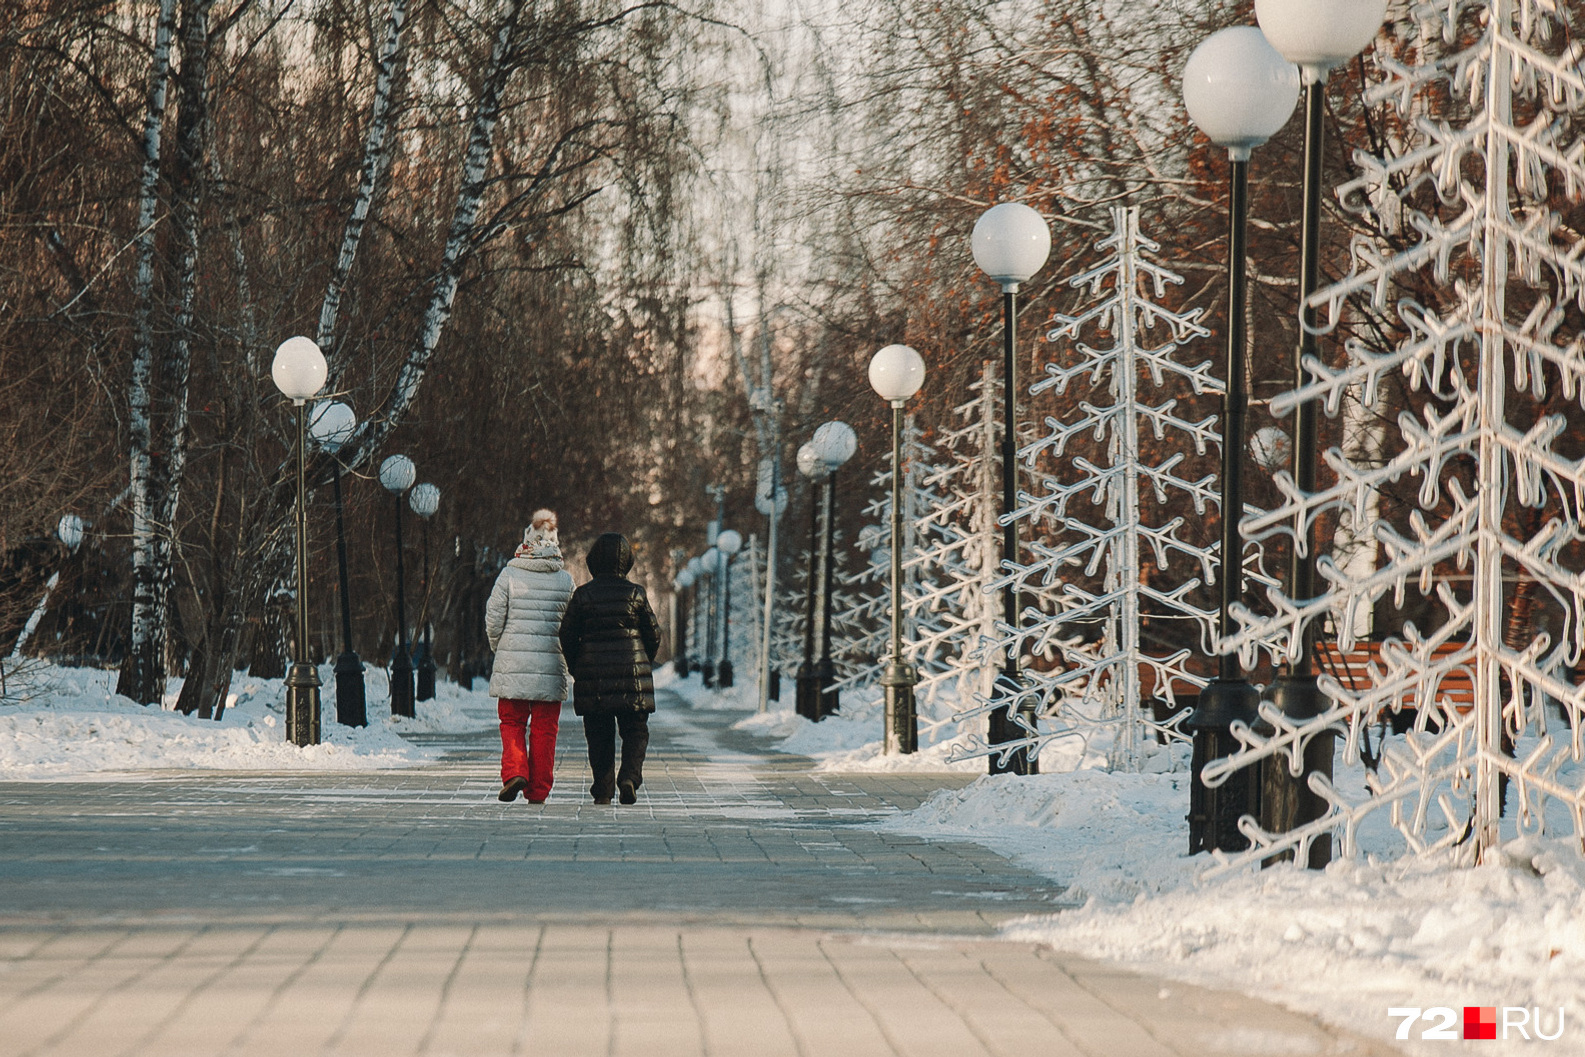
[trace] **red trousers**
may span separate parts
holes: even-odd
[[[502,744],[502,761],[501,772],[503,784],[516,776],[528,780],[527,797],[532,801],[544,800],[552,789],[555,753],[562,702],[499,699],[498,706]]]

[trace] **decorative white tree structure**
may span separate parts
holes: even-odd
[[[1189,601],[1192,591],[1215,576],[1217,547],[1182,538],[1186,517],[1158,511],[1170,503],[1187,502],[1201,516],[1218,501],[1212,473],[1196,479],[1180,476],[1190,449],[1202,456],[1218,441],[1214,415],[1193,422],[1179,413],[1180,397],[1220,393],[1209,361],[1186,367],[1175,358],[1181,342],[1209,334],[1198,322],[1200,310],[1176,311],[1159,303],[1167,288],[1183,280],[1148,256],[1160,247],[1139,232],[1137,209],[1115,208],[1112,233],[1096,245],[1107,259],[1068,281],[1073,288],[1089,287],[1092,303],[1074,315],[1057,315],[1048,339],[1074,343],[1079,356],[1072,367],[1053,362],[1031,392],[1060,394],[1087,376],[1091,398],[1077,400],[1083,416],[1045,419],[1046,435],[1021,448],[1020,457],[1041,473],[1042,494],[1023,493],[1017,515],[1038,524],[1028,563],[1016,567],[1012,579],[1059,594],[1054,612],[1029,612],[1017,637],[1001,624],[997,649],[1014,648],[1057,659],[1056,670],[1027,672],[1050,728],[1030,732],[1025,743],[1034,748],[1056,737],[1089,740],[1102,731],[1109,733],[1112,765],[1137,770],[1146,731],[1179,738],[1174,723],[1148,719],[1141,704],[1155,694],[1172,703],[1177,692],[1206,683],[1187,663],[1193,649],[1152,647],[1141,640],[1142,621],[1184,623],[1202,652],[1212,643],[1214,615]],[[1111,335],[1111,345],[1097,349],[1078,340],[1090,326]],[[1147,555],[1155,570],[1175,573],[1173,587],[1156,587],[1146,566]],[[1158,459],[1144,448],[1146,428],[1166,455]],[[1163,343],[1147,347],[1147,330],[1166,331]],[[1085,500],[1101,509],[1099,518],[1074,509]],[[981,744],[965,755],[981,755],[1007,747]],[[1074,454],[1067,448],[1087,435],[1095,441]]]
[[[920,517],[915,563],[926,573],[918,578],[911,604],[916,623],[910,660],[920,669],[921,681],[915,692],[920,708],[922,741],[926,738],[925,717],[938,714],[937,699],[961,708],[953,722],[973,721],[974,729],[983,731],[985,708],[960,706],[989,700],[997,672],[1000,600],[991,593],[996,582],[1003,537],[997,519],[1001,497],[999,467],[1001,380],[990,363],[984,364],[980,379],[970,386],[976,398],[954,409],[964,425],[941,435],[939,461],[922,476],[921,487],[937,499]]]
[[[848,683],[858,688],[876,685],[889,650],[889,604],[887,595],[890,573],[891,471],[888,465],[874,475],[871,482],[879,494],[864,509],[867,516],[877,521],[860,532],[857,547],[867,555],[865,568],[841,579],[849,590],[852,608],[844,614],[842,621],[862,637],[855,642],[855,655],[874,659],[850,677]],[[940,497],[926,481],[930,477],[936,452],[924,442],[912,415],[906,419],[903,436],[905,525],[910,528],[904,543],[903,638],[909,662],[920,668],[921,679],[942,666],[921,650],[918,636],[920,616],[920,582],[929,575],[921,555],[922,522],[940,506]]]
[[[1328,589],[1317,599],[1292,599],[1270,591],[1274,615],[1238,610],[1241,630],[1231,644],[1252,654],[1266,640],[1292,656],[1305,623],[1333,620],[1342,652],[1354,648],[1354,614],[1390,593],[1400,606],[1411,585],[1440,604],[1446,619],[1424,629],[1407,622],[1384,640],[1364,680],[1321,679],[1331,707],[1309,722],[1290,722],[1263,705],[1272,733],[1238,732],[1245,748],[1206,771],[1208,781],[1272,756],[1294,766],[1308,739],[1330,726],[1348,729],[1345,753],[1358,753],[1369,726],[1407,704],[1417,705],[1413,729],[1384,743],[1365,790],[1346,789],[1313,775],[1310,787],[1330,804],[1324,816],[1289,833],[1272,834],[1245,820],[1252,848],[1226,862],[1227,869],[1292,847],[1302,861],[1317,835],[1339,830],[1341,854],[1353,854],[1360,825],[1382,812],[1412,852],[1454,847],[1465,861],[1478,861],[1503,839],[1504,792],[1517,833],[1565,829],[1585,840],[1585,768],[1581,768],[1585,692],[1575,675],[1585,650],[1584,463],[1579,459],[1580,401],[1585,398],[1585,346],[1578,323],[1585,306],[1585,245],[1577,223],[1585,182],[1585,44],[1579,39],[1578,8],[1537,0],[1441,0],[1413,5],[1413,22],[1399,24],[1398,59],[1377,58],[1386,78],[1367,93],[1367,104],[1396,103],[1392,155],[1355,154],[1363,175],[1338,191],[1378,232],[1354,241],[1352,274],[1314,296],[1337,324],[1352,307],[1382,313],[1409,289],[1421,290],[1421,302],[1396,301],[1402,341],[1386,351],[1353,340],[1341,365],[1307,361],[1311,384],[1272,403],[1277,414],[1316,399],[1334,416],[1345,398],[1373,406],[1390,394],[1402,410],[1376,461],[1333,447],[1322,456],[1334,479],[1308,495],[1280,474],[1281,508],[1244,519],[1246,535],[1286,534],[1327,514],[1366,511],[1382,489],[1401,480],[1417,481],[1418,510],[1374,525],[1380,567],[1353,571],[1324,555],[1316,563]],[[1504,617],[1538,597],[1542,606],[1531,627]],[[1472,704],[1448,692],[1456,682],[1473,687]],[[1573,227],[1556,210],[1572,202]],[[1558,707],[1549,729],[1547,699]]]

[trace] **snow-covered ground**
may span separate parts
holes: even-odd
[[[400,735],[481,730],[495,723],[494,699],[443,681],[437,684],[437,699],[417,704],[415,719],[389,717],[385,672],[372,666],[365,671],[370,726],[350,729],[335,722],[333,672],[322,668],[322,744],[301,748],[285,741],[283,681],[236,674],[226,712],[219,722],[186,716],[173,710],[181,681],[170,682],[163,708],[144,707],[114,693],[115,671],[35,665],[20,684],[14,679],[0,708],[0,780],[55,780],[73,778],[110,778],[119,774],[171,768],[243,770],[360,770],[410,766],[436,757],[436,751],[414,745]]]
[[[957,709],[955,703],[943,700],[933,708],[921,709],[920,752],[906,756],[884,754],[882,698],[878,689],[844,693],[840,712],[817,723],[797,715],[793,709],[793,684],[784,678],[780,701],[771,701],[767,712],[758,713],[758,687],[751,679],[726,690],[706,689],[697,673],[678,680],[669,667],[657,675],[657,684],[678,693],[693,708],[707,710],[734,710],[750,713],[735,723],[734,728],[765,739],[769,749],[816,759],[816,770],[830,772],[978,772],[984,769],[983,761],[948,762],[961,743],[960,730],[947,720]]]
[[[1585,864],[1567,841],[1526,838],[1505,846],[1503,863],[1462,870],[1443,860],[1397,858],[1385,830],[1361,838],[1367,857],[1317,872],[1281,867],[1200,881],[1210,862],[1206,856],[1187,857],[1187,773],[1121,774],[1090,768],[1026,777],[983,777],[964,789],[939,793],[918,809],[879,823],[887,829],[936,837],[956,835],[992,848],[1067,886],[1075,909],[1013,923],[1006,934],[1194,983],[1238,990],[1306,1012],[1415,1054],[1470,1052],[1585,1054]],[[1492,1042],[1419,1041],[1441,1018],[1415,1022],[1406,1042],[1395,1041],[1402,1018],[1388,1017],[1388,1008],[1453,1009],[1457,1015],[1454,1037],[1461,1035],[1464,1006],[1498,1007],[1498,1039]],[[1502,1040],[1502,1006],[1539,1008],[1545,1033],[1556,1033],[1559,1007],[1564,1010],[1564,1035],[1556,1042],[1524,1041],[1516,1030]]]

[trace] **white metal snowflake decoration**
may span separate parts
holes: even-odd
[[[1269,834],[1245,819],[1252,849],[1225,861],[1227,869],[1307,845],[1320,833],[1336,830],[1343,855],[1355,853],[1359,828],[1384,813],[1411,851],[1454,847],[1475,862],[1509,834],[1563,830],[1585,839],[1585,768],[1580,767],[1585,694],[1576,673],[1585,649],[1585,463],[1579,459],[1579,405],[1585,401],[1585,347],[1577,324],[1585,303],[1585,241],[1553,208],[1585,195],[1585,45],[1564,31],[1558,7],[1546,0],[1439,0],[1412,8],[1419,40],[1399,42],[1418,64],[1378,59],[1386,78],[1367,93],[1367,103],[1394,102],[1403,121],[1399,150],[1389,157],[1355,154],[1364,175],[1338,190],[1345,203],[1371,217],[1384,237],[1355,239],[1352,273],[1313,298],[1337,322],[1352,297],[1385,312],[1396,293],[1415,280],[1445,304],[1397,303],[1406,338],[1386,352],[1351,341],[1342,367],[1308,361],[1309,385],[1272,403],[1278,414],[1312,398],[1333,414],[1351,391],[1372,404],[1398,384],[1397,435],[1377,462],[1354,460],[1335,447],[1323,455],[1336,481],[1309,495],[1280,474],[1281,508],[1244,521],[1246,535],[1288,534],[1328,512],[1361,510],[1376,492],[1398,481],[1417,482],[1417,509],[1399,522],[1376,521],[1377,570],[1351,574],[1326,554],[1316,560],[1328,591],[1317,599],[1292,599],[1271,591],[1275,616],[1237,610],[1241,628],[1230,644],[1246,651],[1275,638],[1290,655],[1306,622],[1334,619],[1343,652],[1354,648],[1352,622],[1341,618],[1391,592],[1400,603],[1411,585],[1440,602],[1446,620],[1433,627],[1391,629],[1363,686],[1321,677],[1332,707],[1313,721],[1294,724],[1263,705],[1274,734],[1239,731],[1243,750],[1206,770],[1208,782],[1269,756],[1294,762],[1311,736],[1328,727],[1348,729],[1344,752],[1352,755],[1385,711],[1418,704],[1413,730],[1387,741],[1363,791],[1311,778],[1311,787],[1331,805],[1325,817],[1288,834]],[[1518,607],[1528,591],[1542,601],[1537,626],[1505,629],[1505,608]],[[1455,679],[1473,684],[1473,704],[1447,692]],[[1388,247],[1389,235],[1415,240],[1397,253]]]
[[[1007,579],[1060,594],[1054,613],[1026,608],[1019,634],[1002,624],[1000,646],[1059,659],[1056,671],[1026,671],[1030,691],[1039,694],[1049,729],[1029,733],[1025,745],[1109,732],[1111,765],[1132,771],[1140,766],[1146,732],[1181,738],[1173,724],[1148,720],[1140,704],[1157,694],[1166,699],[1206,681],[1186,665],[1192,653],[1205,651],[1212,641],[1214,615],[1189,601],[1189,594],[1216,574],[1217,546],[1199,546],[1181,535],[1187,521],[1183,513],[1150,515],[1177,501],[1202,516],[1217,500],[1212,473],[1196,479],[1180,476],[1190,447],[1202,456],[1219,440],[1213,415],[1193,422],[1180,414],[1180,397],[1221,392],[1209,361],[1188,367],[1176,359],[1182,341],[1209,334],[1198,322],[1200,311],[1177,312],[1159,303],[1167,288],[1183,280],[1148,256],[1160,247],[1139,232],[1137,208],[1115,208],[1112,233],[1096,245],[1107,259],[1068,281],[1073,288],[1089,288],[1093,302],[1073,316],[1057,315],[1048,339],[1072,344],[1079,355],[1072,367],[1053,362],[1030,392],[1060,394],[1087,377],[1090,394],[1077,402],[1083,414],[1068,421],[1046,418],[1046,435],[1020,448],[1020,458],[1031,467],[1053,462],[1063,468],[1042,478],[1039,494],[1021,493],[1017,516],[1037,525],[1037,539],[1027,545],[1028,559]],[[1195,643],[1166,649],[1146,645],[1140,634],[1146,616],[1158,627],[1175,625],[1174,639]],[[1097,349],[1078,340],[1088,327],[1110,334],[1111,344]],[[1069,444],[1087,436],[1096,442],[1078,454],[1068,453]],[[1146,564],[1171,575],[1172,586],[1159,586]],[[1167,340],[1150,347],[1145,332],[1160,329]],[[1158,443],[1155,454],[1141,444],[1147,433]]]

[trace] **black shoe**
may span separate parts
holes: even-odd
[[[528,784],[527,779],[519,776],[509,779],[503,786],[498,795],[498,799],[503,802],[513,802],[521,792],[527,788]]]
[[[619,803],[626,805],[636,803],[636,790],[634,784],[629,781],[623,781],[618,784]]]
[[[602,798],[596,797],[592,800],[595,805],[607,806],[611,804],[611,799],[607,797]]]

